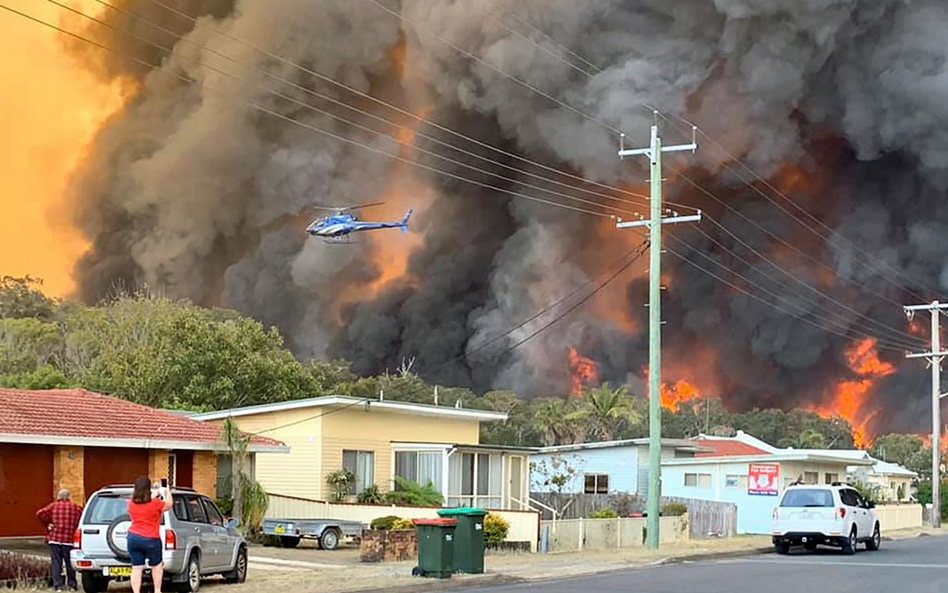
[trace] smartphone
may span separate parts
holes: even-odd
[[[167,488],[168,486],[168,479],[166,478],[162,478],[161,481],[161,487],[163,488]]]

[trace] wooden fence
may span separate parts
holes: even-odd
[[[559,511],[557,519],[570,520],[589,518],[595,511],[602,509],[611,509],[624,517],[646,511],[646,500],[635,495],[620,494],[606,495],[578,494],[532,493],[531,498]],[[694,538],[711,537],[730,537],[737,533],[737,506],[731,503],[672,497],[661,497],[661,506],[675,501],[688,507],[690,536]],[[552,513],[544,510],[542,514],[543,519],[552,519]]]
[[[913,528],[921,528],[923,524],[923,507],[919,504],[906,504],[902,505],[880,505],[873,509],[879,521],[881,530],[884,534],[888,531]]]

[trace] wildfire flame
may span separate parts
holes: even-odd
[[[702,397],[700,391],[692,384],[684,380],[679,380],[673,384],[663,383],[661,389],[661,406],[672,411],[677,411],[682,403],[691,400]]]
[[[598,370],[595,363],[590,359],[582,355],[573,347],[569,347],[568,352],[568,361],[571,385],[571,395],[577,396],[582,394],[584,387],[595,384],[599,382]]]
[[[854,446],[861,448],[870,446],[872,438],[869,432],[869,426],[878,411],[868,409],[867,396],[876,380],[892,374],[896,370],[894,366],[879,359],[876,349],[876,340],[869,338],[853,343],[845,352],[850,369],[861,378],[840,382],[828,403],[810,407],[811,410],[824,417],[841,416],[850,422],[853,427]]]

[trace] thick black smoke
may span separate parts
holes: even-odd
[[[172,5],[200,17],[197,25],[163,11],[148,0],[126,0],[121,6],[186,36],[184,42],[111,11],[102,17],[158,44],[176,46],[173,56],[91,24],[86,33],[161,66],[157,73],[83,48],[83,60],[105,76],[130,78],[137,86],[127,107],[103,129],[76,182],[77,221],[94,246],[77,267],[83,298],[94,302],[118,282],[147,285],[204,303],[230,305],[280,327],[300,356],[349,358],[360,373],[378,372],[409,359],[430,380],[485,389],[509,386],[528,396],[567,391],[566,347],[574,345],[599,363],[602,378],[639,386],[648,355],[644,331],[626,331],[619,318],[645,328],[645,280],[611,288],[607,307],[586,307],[515,351],[498,354],[536,329],[531,324],[487,349],[481,346],[592,276],[638,240],[585,215],[527,201],[416,168],[257,111],[242,100],[442,170],[517,192],[536,180],[495,167],[514,181],[503,181],[418,153],[305,108],[302,101],[392,134],[394,129],[267,78],[256,67],[415,128],[415,122],[211,31],[218,30],[493,145],[600,181],[644,187],[641,163],[617,161],[615,132],[579,116],[385,12],[370,0],[178,1]],[[667,369],[716,388],[733,407],[814,405],[852,375],[845,351],[861,333],[880,334],[880,346],[900,339],[870,326],[865,317],[902,330],[906,324],[899,305],[948,288],[948,125],[948,81],[944,53],[948,17],[939,0],[679,0],[521,0],[504,6],[596,66],[590,67],[498,9],[496,1],[406,0],[386,5],[459,47],[645,144],[654,105],[669,117],[685,116],[767,178],[777,179],[791,167],[808,179],[790,197],[885,265],[870,265],[854,247],[798,213],[822,238],[783,214],[748,186],[749,174],[704,139],[698,153],[668,160],[668,170],[681,169],[740,213],[821,262],[813,263],[670,173],[668,199],[700,206],[748,245],[704,222],[701,228],[738,255],[728,253],[692,229],[676,229],[666,246],[770,303],[777,293],[794,303],[778,310],[706,275],[669,252],[664,261],[670,280],[664,304]],[[362,203],[407,187],[426,189],[395,200],[420,211],[413,225],[422,242],[412,249],[404,275],[379,289],[383,254],[407,249],[394,234],[345,248],[304,237],[311,205]],[[881,428],[924,430],[926,402],[921,368],[901,361],[900,351],[882,351],[900,370],[879,382],[872,394]],[[826,295],[802,289],[759,258],[762,253]],[[485,164],[416,136],[416,145],[485,168]],[[688,141],[687,128],[664,126],[667,142]],[[892,267],[929,289],[909,291]],[[699,253],[727,265],[757,285],[715,267]],[[439,130],[423,125],[417,131],[456,143]],[[550,57],[558,52],[591,75]],[[240,69],[212,52],[223,52],[244,64]],[[241,75],[236,83],[207,65]],[[225,92],[184,83],[177,75]],[[529,35],[543,50],[510,30]],[[466,149],[498,157],[468,143]]]

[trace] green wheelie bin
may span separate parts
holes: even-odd
[[[442,518],[433,519],[418,519],[412,520],[417,529],[418,551],[418,565],[412,574],[432,578],[451,578],[453,571],[453,555],[457,520]]]
[[[487,513],[484,509],[468,507],[442,509],[437,512],[441,517],[457,519],[457,525],[454,549],[453,567],[456,572],[470,574],[480,574],[484,572],[484,557],[485,553],[484,530],[484,518]]]

